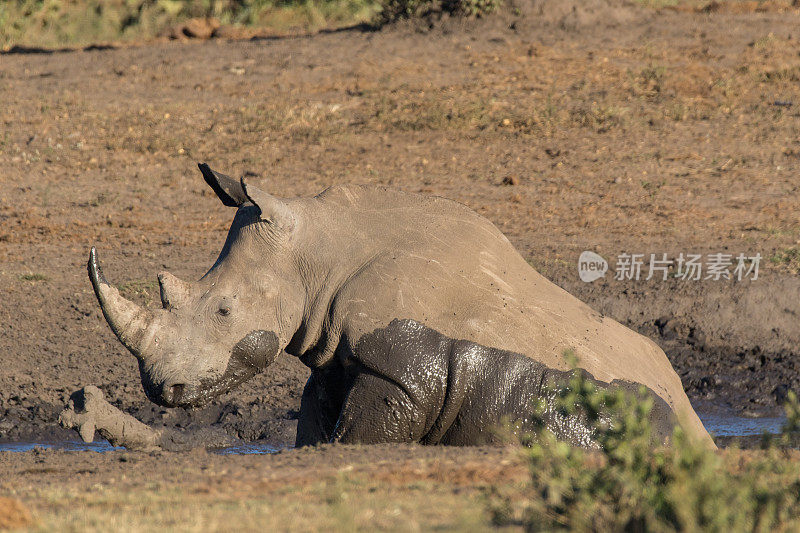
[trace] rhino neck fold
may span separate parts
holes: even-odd
[[[313,369],[323,368],[330,362],[338,345],[341,332],[340,326],[330,321],[336,302],[336,298],[342,287],[361,270],[366,267],[374,260],[375,256],[350,264],[345,261],[338,261],[326,266],[320,264],[314,267],[317,272],[325,272],[324,276],[315,276],[303,279],[307,294],[302,320],[285,351],[290,354],[300,358],[305,365]]]
[[[341,333],[340,326],[330,320],[336,303],[336,297],[344,286],[380,256],[383,251],[375,240],[363,232],[354,231],[349,224],[339,228],[326,227],[323,231],[313,230],[307,234],[323,237],[304,244],[300,250],[296,250],[298,273],[305,291],[305,300],[302,319],[285,351],[298,358],[311,369],[324,367],[332,358]]]

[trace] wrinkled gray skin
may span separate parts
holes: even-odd
[[[563,351],[575,350],[581,370],[602,386],[646,387],[657,400],[653,416],[659,437],[666,441],[676,420],[695,438],[713,446],[663,352],[652,342],[596,312],[535,272],[491,223],[460,204],[442,199],[368,186],[334,187],[313,198],[282,200],[199,165],[205,179],[225,205],[238,209],[217,263],[197,283],[184,282],[167,273],[159,273],[163,309],[154,312],[127,301],[103,277],[93,248],[88,271],[107,321],[122,343],[138,358],[142,382],[148,398],[163,406],[199,406],[266,368],[282,350],[297,357],[312,370],[302,398],[297,445],[339,440],[346,443],[417,442],[428,444],[477,444],[492,441],[492,428],[505,418],[527,424],[533,401],[545,394],[545,384],[568,377]],[[544,422],[560,436],[576,445],[592,446],[590,435],[579,419],[567,420],[550,408]]]

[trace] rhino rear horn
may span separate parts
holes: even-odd
[[[165,271],[158,274],[158,280],[162,305],[164,309],[171,309],[180,308],[189,295],[190,285],[176,277],[168,272]]]
[[[261,213],[261,218],[276,227],[289,230],[294,227],[295,219],[294,213],[287,203],[280,199],[251,185],[247,185],[242,177],[240,183],[243,191],[249,201],[253,204],[258,207]]]
[[[205,163],[199,163],[198,166],[206,182],[214,191],[225,206],[232,207],[238,207],[248,201],[247,195],[244,191],[240,181],[238,181],[226,175],[217,172],[213,170]]]

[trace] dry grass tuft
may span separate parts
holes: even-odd
[[[0,530],[11,530],[25,527],[32,524],[32,519],[30,511],[17,499],[5,497],[0,497]]]

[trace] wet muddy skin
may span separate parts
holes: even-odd
[[[616,380],[611,383],[600,382],[583,370],[565,371],[556,370],[516,353],[485,347],[472,342],[452,339],[415,321],[398,320],[363,337],[351,348],[345,337],[334,360],[324,368],[315,370],[308,382],[302,401],[295,445],[302,446],[333,442],[347,444],[410,443],[454,445],[498,444],[503,442],[499,433],[506,424],[519,435],[544,427],[572,445],[590,448],[597,447],[582,412],[571,415],[561,412],[556,405],[558,389],[566,386],[576,371],[600,388],[623,388],[636,397],[645,388]],[[58,417],[63,427],[76,429],[85,442],[91,443],[96,432],[115,446],[146,450],[158,448],[170,451],[183,451],[197,448],[222,449],[229,453],[250,453],[262,449],[245,444],[213,426],[190,430],[154,429],[111,406],[96,387],[91,386],[73,393],[67,409]],[[654,403],[650,416],[655,443],[669,442],[676,417],[664,400],[647,390]],[[244,353],[265,359],[275,346],[275,335],[257,332],[248,336]],[[238,343],[231,362],[252,372],[252,365],[244,364]]]
[[[417,442],[425,444],[472,445],[497,442],[496,430],[505,420],[521,432],[531,431],[538,424],[542,424],[560,438],[577,446],[594,447],[590,432],[581,416],[565,417],[554,406],[555,388],[568,382],[573,373],[556,370],[516,353],[485,347],[468,341],[451,339],[415,321],[398,320],[361,338],[352,348],[343,340],[335,362],[340,368],[314,371],[304,391],[296,445],[300,446],[332,441],[346,443]],[[672,411],[663,399],[648,391],[655,401],[651,416],[655,441],[664,442],[670,437],[676,420]],[[602,383],[580,369],[597,387],[621,387],[636,395],[639,385],[625,382]],[[545,400],[544,410],[536,416],[534,407],[541,398]],[[331,391],[347,391],[336,395]]]

